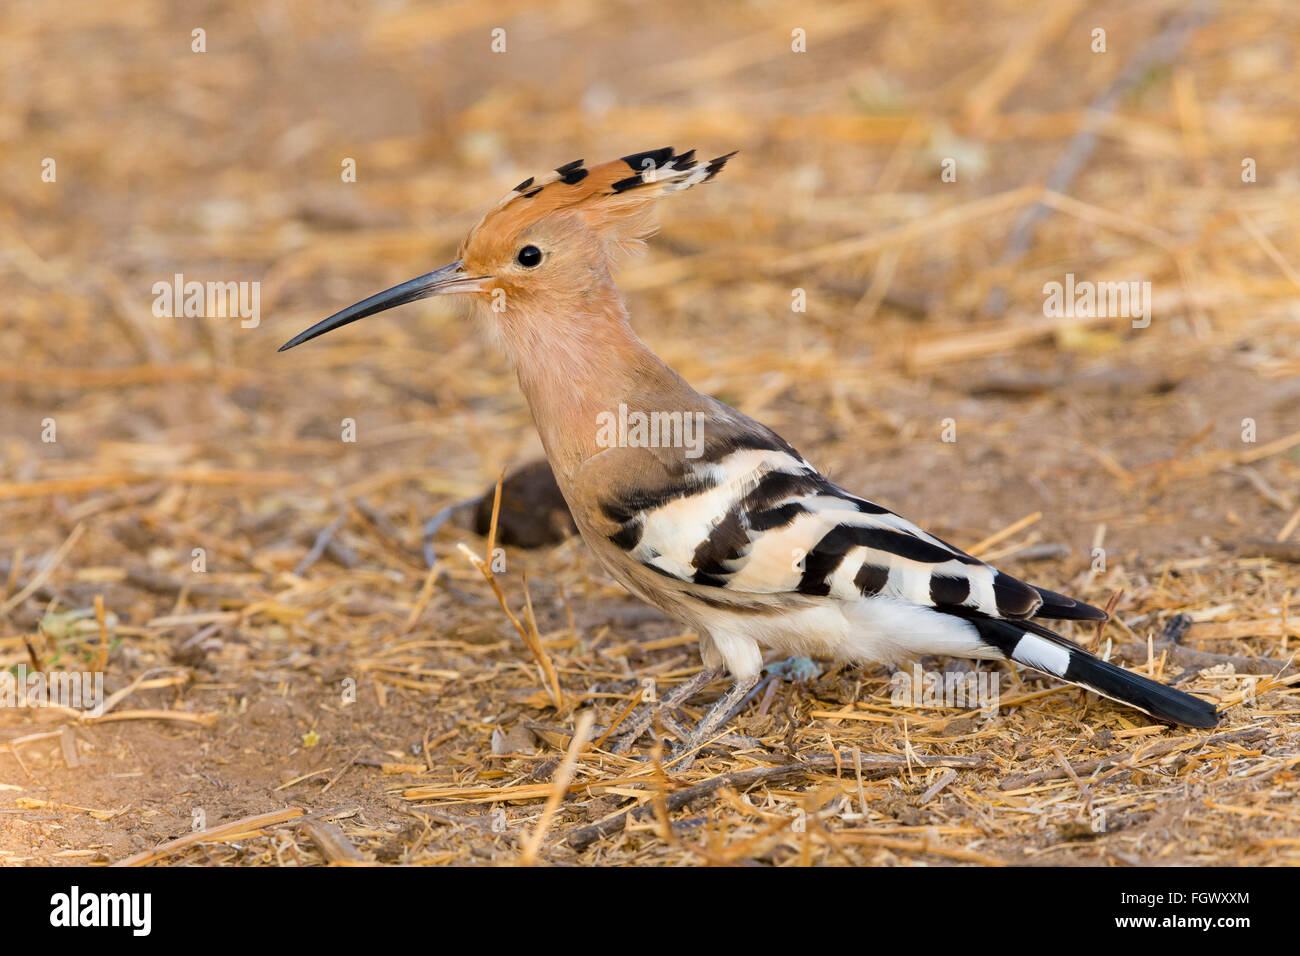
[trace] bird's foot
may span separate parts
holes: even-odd
[[[775,680],[806,682],[820,676],[821,668],[808,657],[789,657],[765,668],[767,676],[760,682],[757,677],[735,682],[725,695],[713,707],[686,740],[675,734],[682,743],[674,753],[674,768],[681,770],[689,769],[701,747],[710,743],[722,743],[735,739],[745,748],[762,745],[759,741],[740,735],[728,734],[711,738],[718,728],[725,726],[739,714],[752,698]]]
[[[763,747],[762,742],[755,738],[736,733],[725,733],[715,736],[704,745],[707,748],[715,748],[726,751],[748,750]],[[684,751],[684,745],[692,738],[692,732],[683,727],[676,719],[667,714],[660,714],[659,719],[663,726],[678,742],[673,752],[674,756]]]
[[[650,728],[657,719],[679,742],[673,753],[674,767],[687,770],[693,762],[696,751],[705,744],[716,743],[740,749],[747,749],[761,745],[759,741],[743,735],[729,734],[717,736],[716,731],[733,720],[752,698],[774,680],[806,682],[818,677],[822,670],[808,657],[790,657],[765,668],[766,675],[760,682],[757,677],[735,682],[692,731],[686,732],[673,716],[673,711],[717,677],[718,671],[704,670],[671,691],[658,701],[647,704],[627,721],[623,732],[610,751],[625,754]]]
[[[613,753],[625,753],[652,725],[657,715],[667,715],[671,718],[672,709],[684,702],[715,679],[719,675],[716,669],[705,668],[690,679],[680,684],[657,701],[651,702],[644,706],[627,721],[624,731],[611,749]]]

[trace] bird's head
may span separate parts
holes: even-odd
[[[302,332],[280,347],[282,351],[357,320],[432,295],[460,294],[497,330],[527,331],[538,326],[540,317],[571,315],[576,307],[606,293],[616,299],[609,267],[618,254],[634,248],[655,231],[654,209],[658,198],[712,179],[734,153],[708,161],[695,161],[692,151],[680,155],[667,146],[588,168],[580,160],[558,168],[555,177],[539,184],[531,178],[521,183],[471,229],[453,263],[360,301]]]

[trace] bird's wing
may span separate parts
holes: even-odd
[[[794,593],[848,599],[883,594],[958,614],[1004,619],[1039,617],[1087,620],[1105,619],[1102,611],[1059,594],[1023,583],[927,532],[885,508],[847,492],[830,482],[774,433],[736,413],[735,428],[717,430],[696,459],[654,453],[648,449],[618,449],[596,457],[621,454],[620,467],[606,467],[594,505],[607,538],[629,558],[662,575],[705,588],[721,588],[738,595]]]
[[[1090,689],[1166,721],[1209,729],[1219,723],[1215,705],[1104,661],[1029,618],[1105,620],[1105,611],[1015,579],[929,534],[879,505],[852,495],[830,482],[778,437],[741,416],[740,426],[708,441],[695,462],[645,448],[608,450],[582,464],[592,495],[578,495],[585,524],[593,528],[603,522],[610,545],[624,557],[677,582],[676,587],[710,603],[744,606],[746,595],[800,595],[806,601],[823,597],[854,601],[890,597],[939,612],[925,617],[964,618],[952,633],[929,632],[930,649],[987,657],[953,638],[957,634],[1018,663]]]

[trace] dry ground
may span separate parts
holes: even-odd
[[[612,585],[579,541],[506,553],[498,584],[521,619],[526,590],[563,699],[558,711],[523,640],[457,542],[485,554],[485,540],[450,526],[437,536],[438,571],[431,580],[418,552],[421,522],[538,451],[528,413],[503,362],[455,314],[432,302],[385,314],[284,356],[274,348],[308,323],[371,292],[444,263],[473,217],[518,180],[581,156],[593,161],[663,144],[740,153],[715,184],[674,200],[651,252],[624,272],[636,328],[693,383],[773,425],[837,480],[1034,580],[1103,604],[1122,591],[1103,645],[1224,707],[1219,736],[1149,725],[1139,714],[1027,674],[1003,671],[1000,712],[893,707],[885,669],[834,670],[803,686],[776,682],[733,725],[760,746],[705,753],[689,773],[589,749],[577,760],[570,797],[549,820],[539,859],[561,863],[778,863],[1271,864],[1300,862],[1300,703],[1287,662],[1295,649],[1300,456],[1299,12],[1284,2],[1207,7],[1170,64],[1159,52],[1177,3],[658,4],[569,1],[532,12],[523,4],[73,3],[17,1],[0,9],[0,667],[103,668],[114,708],[99,721],[52,710],[0,710],[0,863],[114,863],[206,827],[233,826],[155,855],[162,863],[507,862],[525,853],[583,709],[611,722],[649,676],[667,686],[699,666],[692,638]],[[1065,277],[1151,281],[1152,323],[1045,319],[1042,286]],[[261,320],[154,318],[152,285],[173,277],[261,283]],[[1091,115],[1100,135],[1076,178],[1049,194],[1040,189]],[[639,804],[657,811],[577,848],[564,835]],[[1040,197],[1052,207],[1022,255],[1006,255],[1017,217]],[[741,776],[677,809],[680,788],[759,767],[787,767],[763,782]],[[1154,643],[1177,613],[1196,621],[1179,646]],[[308,568],[303,559],[326,528],[334,545]],[[1084,108],[1118,81],[1120,92],[1095,115]],[[1108,28],[1105,54],[1088,49],[1096,26]],[[506,28],[507,52],[490,52],[492,28]],[[957,159],[957,183],[939,181],[944,158]],[[790,51],[792,29],[807,30],[807,53]],[[340,181],[343,158],[357,160],[358,182]],[[190,52],[194,28],[206,30],[207,53]]]

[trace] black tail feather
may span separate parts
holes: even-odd
[[[1086,688],[1113,700],[1136,708],[1160,720],[1198,728],[1213,728],[1219,723],[1216,708],[1210,702],[1129,671],[1100,659],[1074,644],[1031,622],[972,618],[971,622],[978,630],[982,639],[1009,659]]]
[[[1070,665],[1064,679],[1084,686],[1104,696],[1134,706],[1159,719],[1182,725],[1206,729],[1218,726],[1219,720],[1215,706],[1204,700],[1101,660],[1085,652],[1072,651]]]
[[[1091,621],[1104,621],[1108,619],[1106,611],[1053,591],[1038,587],[1034,587],[1042,599],[1042,604],[1033,616],[1049,619]]]

